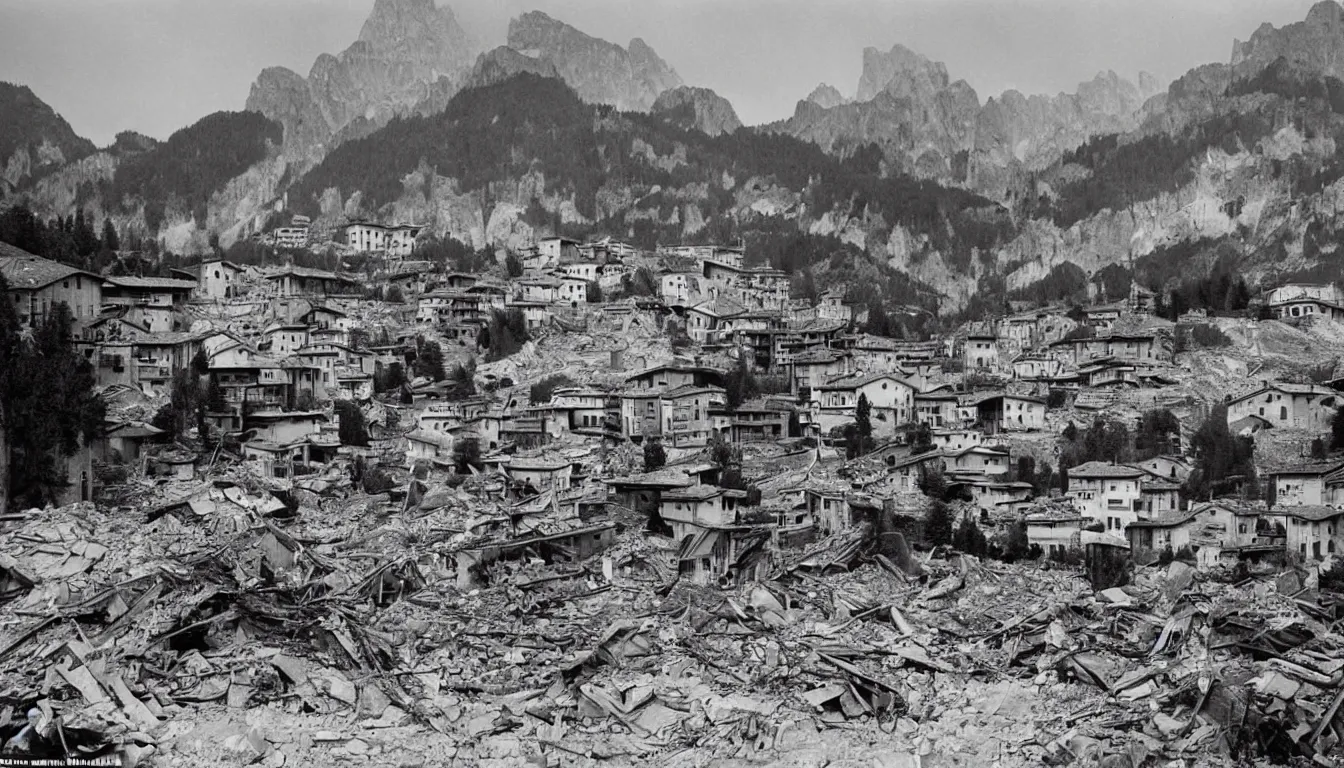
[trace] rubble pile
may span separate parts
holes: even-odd
[[[104,512],[85,504],[25,513],[0,533],[0,696],[10,716],[97,735],[89,754],[115,746],[129,763],[164,765],[224,764],[579,765],[657,760],[674,765],[782,760],[788,764],[977,765],[1224,765],[1234,762],[1341,764],[1344,652],[1338,631],[1344,603],[1304,584],[1292,573],[1226,584],[1180,563],[1140,569],[1133,586],[1094,593],[1074,569],[917,556],[895,562],[873,551],[866,531],[836,535],[779,566],[769,580],[726,590],[681,583],[667,563],[676,546],[621,523],[613,546],[589,558],[536,543],[536,530],[565,530],[561,522],[511,535],[483,513],[470,485],[427,489],[401,505],[382,497],[314,497],[286,505],[261,490],[223,483],[184,501]],[[493,560],[472,553],[515,545],[517,550]]]

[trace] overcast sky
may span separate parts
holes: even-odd
[[[784,118],[818,82],[828,82],[850,97],[856,89],[864,46],[887,49],[897,42],[947,64],[951,77],[967,79],[983,100],[1012,87],[1027,93],[1072,91],[1077,82],[1107,68],[1133,80],[1142,68],[1170,81],[1197,64],[1228,60],[1234,38],[1245,40],[1264,21],[1278,26],[1305,18],[1310,0],[614,0],[438,0],[452,5],[466,29],[490,44],[503,44],[509,18],[527,10],[540,9],[592,35],[626,45],[633,36],[643,37],[691,84],[710,87],[729,99],[748,125]],[[355,39],[374,0],[0,0],[0,79],[28,85],[81,133],[103,146],[120,130],[133,129],[161,139],[212,111],[243,108],[251,83],[263,66],[284,65],[306,75],[318,53],[341,51]]]

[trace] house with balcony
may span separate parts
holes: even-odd
[[[661,393],[662,437],[670,446],[681,448],[707,445],[709,438],[726,420],[722,414],[726,403],[726,396],[722,388],[714,386],[683,385]]]
[[[304,297],[359,296],[363,291],[363,283],[354,277],[323,270],[289,266],[265,276],[268,290],[275,297]]]
[[[105,277],[102,289],[104,307],[126,308],[125,318],[153,332],[167,332],[180,330],[182,325],[181,315],[198,285],[195,281],[169,278],[119,277]]]
[[[913,397],[915,412],[915,423],[926,424],[935,431],[960,425],[958,414],[958,396],[949,388],[943,387],[932,391],[916,392]]]
[[[714,415],[720,415],[728,422],[727,439],[734,443],[774,441],[789,436],[789,423],[793,408],[788,404],[772,398],[756,398],[740,404],[736,409],[730,410],[726,406],[720,411],[716,411]]]
[[[600,435],[605,433],[608,414],[607,404],[609,397],[604,391],[579,388],[563,388],[553,391],[550,406],[556,420],[567,431]]]
[[[1039,431],[1045,428],[1046,402],[1037,398],[1007,394],[995,394],[976,401],[977,423],[987,434],[997,434],[1003,432]]]
[[[1094,359],[1110,357],[1131,362],[1149,362],[1170,361],[1171,353],[1163,338],[1154,333],[1114,334],[1080,338],[1066,338],[1049,344],[1051,354],[1078,367]]]
[[[659,511],[662,520],[672,528],[674,539],[681,540],[696,533],[702,529],[719,529],[732,528],[739,525],[739,513],[744,507],[745,491],[725,489],[712,485],[694,485],[683,488],[667,490],[660,494]]]
[[[1067,470],[1068,488],[1066,494],[1084,516],[1103,524],[1108,532],[1123,536],[1126,527],[1140,518],[1142,497],[1141,482],[1145,475],[1143,471],[1132,467],[1102,462],[1089,462]]]
[[[161,333],[138,334],[131,343],[134,357],[134,368],[133,385],[152,384],[167,385],[177,371],[189,368],[202,348],[202,335],[185,332],[165,332]]]

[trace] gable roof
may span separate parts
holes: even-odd
[[[36,290],[73,275],[87,276],[96,280],[98,276],[71,266],[34,255],[6,243],[0,242],[0,274],[4,275],[11,289],[18,290]]]
[[[104,278],[105,282],[117,287],[135,289],[156,289],[174,291],[187,291],[194,290],[198,285],[197,281],[170,278],[150,277],[118,276]]]
[[[1069,478],[1108,478],[1127,479],[1143,477],[1146,473],[1142,470],[1124,465],[1118,465],[1106,462],[1092,461],[1067,469]]]

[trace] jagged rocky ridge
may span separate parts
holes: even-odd
[[[279,122],[285,127],[287,153],[297,160],[316,161],[352,125],[366,121],[376,127],[397,114],[406,113],[433,96],[435,89],[454,88],[474,63],[478,46],[459,24],[449,6],[436,7],[434,0],[377,0],[356,41],[340,54],[319,56],[306,78],[282,66],[264,69],[252,87],[245,107]],[[354,130],[368,132],[356,124]]]
[[[425,121],[465,96],[482,120],[508,114],[521,121],[545,115],[573,139],[563,150],[592,168],[583,172],[554,161],[561,151],[536,147],[520,133],[500,138],[509,160],[488,169],[418,162],[452,146],[442,129],[418,139],[358,117],[341,130],[365,155],[362,166],[344,153],[305,176],[270,153],[210,194],[203,221],[175,210],[166,212],[156,234],[175,251],[203,245],[208,231],[220,232],[225,243],[258,227],[269,216],[314,211],[331,224],[351,214],[417,221],[474,245],[523,243],[557,227],[647,240],[751,238],[793,233],[829,238],[908,275],[942,295],[941,309],[949,311],[1032,284],[1067,263],[1091,276],[1107,268],[1149,265],[1196,241],[1188,273],[1231,262],[1249,279],[1301,275],[1330,276],[1344,242],[1333,222],[1343,197],[1343,86],[1337,77],[1340,7],[1326,1],[1298,24],[1261,28],[1226,61],[1195,68],[1150,99],[1151,79],[1132,85],[1108,72],[1071,93],[1053,97],[1006,94],[983,103],[938,66],[910,52],[873,56],[865,81],[871,101],[845,103],[838,90],[819,88],[799,110],[814,119],[814,139],[831,157],[786,135],[789,124],[710,138],[669,117],[675,110],[644,116],[572,107],[569,101],[521,98],[525,112],[507,110],[498,96],[457,92],[462,83],[507,89],[516,75],[565,76],[551,55],[505,47],[476,58],[469,75],[418,104]],[[27,194],[43,211],[69,213],[77,202],[102,213],[98,189],[130,154],[149,151],[129,141],[118,149],[95,153],[30,183]],[[902,170],[992,192],[999,203],[939,186],[920,189]],[[113,205],[114,220],[145,227],[143,214]],[[830,272],[823,259],[812,264],[822,285]],[[803,156],[790,168],[771,157]],[[924,100],[932,106],[927,117],[913,109]],[[827,127],[842,121],[854,138]],[[893,127],[900,141],[881,139]],[[387,163],[380,155],[405,150]]]
[[[533,57],[549,60],[563,78],[585,102],[599,104],[609,104],[623,110],[648,111],[660,94],[669,89],[683,85],[682,78],[640,38],[633,39],[627,48],[590,36],[539,11],[531,11],[511,20],[508,32],[508,47]]]
[[[1092,136],[1129,130],[1138,125],[1140,108],[1158,89],[1155,79],[1144,73],[1138,87],[1112,72],[1101,73],[1071,94],[1025,96],[1012,90],[981,105],[978,95],[964,80],[952,81],[944,64],[933,61],[898,44],[887,53],[870,47],[863,51],[863,69],[853,102],[844,102],[837,90],[820,87],[797,105],[793,118],[768,127],[815,142],[829,151],[844,153],[869,142],[878,144],[895,167],[921,177],[961,184],[998,199],[1005,199],[1024,171],[1041,170]]]

